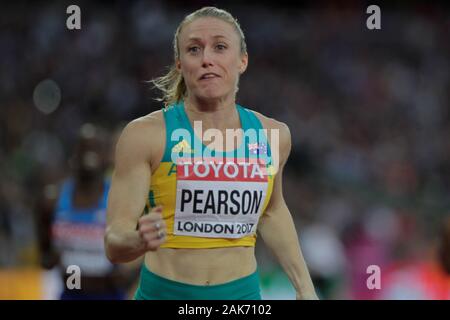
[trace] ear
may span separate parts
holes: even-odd
[[[175,65],[178,72],[181,72],[181,64],[180,59],[177,58],[175,61]]]
[[[241,54],[240,61],[239,69],[239,73],[242,74],[246,71],[248,64],[248,55],[246,52],[245,54]]]

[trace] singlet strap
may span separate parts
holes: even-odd
[[[181,112],[179,104],[173,104],[162,109],[164,117],[166,134],[166,138],[165,149],[163,157],[162,162],[171,162],[171,154],[172,150],[177,144],[181,142],[183,138],[181,137],[177,140],[172,139],[172,133],[177,129],[183,129],[187,130],[186,127],[183,116]]]

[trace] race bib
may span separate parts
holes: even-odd
[[[200,161],[178,159],[177,164],[177,178],[176,205],[174,223],[174,235],[181,235],[215,238],[240,238],[255,233],[257,226],[267,196],[268,180],[266,166],[261,160],[243,159],[224,159],[220,161],[213,158]]]
[[[101,276],[111,271],[112,265],[106,257],[104,245],[104,234],[105,226],[99,224],[93,225],[61,221],[57,221],[53,226],[52,231],[55,244],[61,255],[61,263],[64,268],[70,265],[76,265],[80,267],[84,275],[93,276]]]

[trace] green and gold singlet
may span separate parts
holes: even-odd
[[[163,207],[162,214],[167,226],[167,241],[160,246],[164,248],[208,248],[242,246],[255,246],[258,222],[269,202],[273,187],[274,174],[270,147],[261,123],[252,111],[236,104],[244,136],[241,144],[232,151],[222,152],[209,149],[194,131],[185,110],[184,103],[180,102],[163,109],[166,132],[166,141],[164,155],[158,168],[152,174],[145,213],[151,208],[159,205]],[[206,130],[203,134],[208,135]]]

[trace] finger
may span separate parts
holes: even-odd
[[[165,227],[165,223],[162,217],[155,217],[157,218],[152,217],[149,219],[139,219],[138,224],[140,229],[141,228],[145,226],[147,227],[149,226],[153,226],[157,229],[161,229],[161,228]]]
[[[141,233],[141,237],[147,241],[152,241],[156,239],[161,239],[165,237],[166,235],[166,231],[162,229],[161,230],[155,231],[151,231],[143,232]]]
[[[159,238],[157,238],[149,240],[146,241],[147,249],[150,250],[154,251],[155,250],[162,244],[166,241],[166,236],[164,235],[163,237]]]
[[[155,240],[159,238],[157,238],[157,233],[155,232],[149,232],[147,233],[142,233],[141,236],[146,243],[147,241],[147,243]]]
[[[162,217],[162,211],[153,211],[139,218],[139,221],[153,221],[157,219],[161,219]]]
[[[162,205],[161,207],[160,205],[156,207],[151,209],[151,211],[147,214],[143,216],[140,217],[139,220],[140,223],[145,223],[155,221],[159,219],[162,219]]]
[[[161,205],[151,208],[149,214],[153,213],[162,214],[162,209],[163,209]]]
[[[159,230],[157,232],[157,237],[158,239],[162,239],[166,237],[166,231],[163,229]]]
[[[166,227],[166,225],[164,221],[163,220],[159,220],[154,222],[141,224],[139,227],[139,230],[144,233],[146,232],[153,231],[164,230]]]

